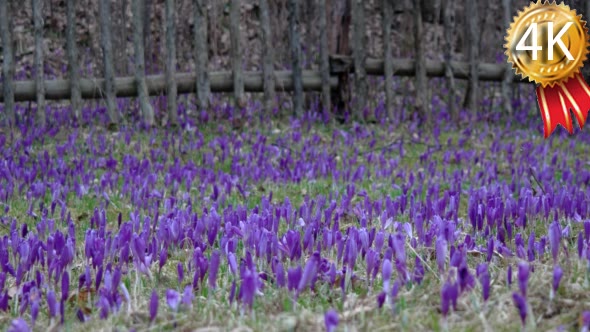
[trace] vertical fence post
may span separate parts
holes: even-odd
[[[263,56],[262,63],[265,107],[265,111],[268,115],[272,114],[275,104],[275,88],[274,65],[274,54],[272,42],[272,36],[270,26],[270,21],[268,0],[259,0],[260,16],[260,21],[262,36],[262,48]]]
[[[513,79],[514,74],[510,64],[506,63],[506,70],[502,84],[501,88],[502,94],[504,111],[508,112],[508,114],[512,114],[512,91],[511,87]],[[511,20],[511,0],[502,0],[503,10],[503,23],[506,29],[510,26]]]
[[[114,82],[113,52],[112,47],[110,9],[110,0],[100,0],[99,3],[101,31],[101,40],[103,55],[105,82],[106,101],[110,127],[116,126],[119,119],[116,101]]]
[[[70,82],[71,100],[71,105],[75,120],[80,122],[81,116],[81,109],[82,103],[81,90],[79,82],[79,71],[78,56],[75,33],[75,28],[76,24],[75,19],[75,0],[67,0],[66,8],[67,24],[66,31],[67,47],[68,69]]]
[[[166,6],[165,10],[166,14],[166,47],[167,51],[166,72],[167,107],[169,119],[169,123],[174,126],[178,125],[177,92],[177,84],[175,76],[176,74],[176,27],[175,0],[166,0]]]
[[[196,75],[196,85],[197,105],[201,108],[207,108],[209,104],[210,86],[209,82],[208,67],[209,58],[208,54],[209,50],[207,38],[206,0],[194,0],[194,31]]]
[[[423,35],[422,4],[422,0],[415,0],[413,8],[414,24],[414,35],[415,61],[415,74],[416,84],[415,88],[416,92],[416,110],[420,119],[423,122],[427,120],[428,116],[427,108],[429,107],[429,103],[427,99],[428,93],[424,48],[424,44],[422,39]]]
[[[232,61],[233,82],[235,101],[236,105],[241,108],[245,107],[244,92],[244,86],[242,64],[242,55],[240,41],[240,0],[230,0],[230,42],[231,44],[230,49]]]
[[[46,127],[45,106],[45,89],[44,85],[43,46],[43,19],[42,0],[32,0],[32,11],[34,23],[34,36],[35,42],[34,57],[35,81],[37,104],[37,123],[42,128]]]
[[[294,91],[294,114],[301,116],[303,113],[303,95],[302,80],[301,57],[301,49],[299,27],[299,1],[295,0],[288,0],[289,33],[293,77]]]
[[[3,79],[3,89],[4,109],[9,127],[10,126],[16,126],[16,120],[14,96],[14,72],[15,74],[12,43],[12,37],[10,32],[11,28],[11,13],[9,13],[9,7],[8,0],[0,0],[0,27],[0,36],[2,40],[3,56],[3,63],[2,67]]]
[[[352,0],[352,5],[351,9],[353,28],[353,58],[355,78],[354,82],[356,95],[353,111],[354,112],[353,117],[358,118],[363,118],[363,111],[366,106],[367,88],[366,71],[365,67],[366,57],[365,19],[364,8],[364,0]]]
[[[331,112],[330,80],[329,56],[327,30],[327,19],[326,0],[319,0],[319,13],[320,17],[319,21],[320,45],[320,71],[322,86],[322,104],[324,112],[327,113]]]
[[[386,109],[386,116],[391,120],[393,117],[393,104],[394,100],[393,87],[393,70],[392,55],[391,32],[391,27],[393,19],[393,7],[392,0],[383,0],[382,3],[383,8],[382,17],[382,29],[384,50],[383,54],[384,58],[384,65],[385,87],[386,101],[385,105]]]
[[[449,98],[448,102],[449,112],[454,123],[457,123],[459,119],[459,114],[456,105],[456,90],[454,77],[451,63],[452,59],[452,52],[454,44],[453,40],[455,25],[455,0],[445,0],[444,15],[443,20],[444,28],[445,50],[444,54],[445,68],[445,76],[447,80],[449,92]]]
[[[466,26],[465,31],[467,34],[468,59],[469,65],[469,86],[466,97],[466,105],[473,113],[477,107],[478,91],[478,64],[477,60],[479,56],[479,26],[478,3],[472,0],[465,0],[465,11],[464,15],[466,20]]]
[[[133,22],[133,35],[135,59],[135,77],[137,88],[139,102],[145,124],[151,127],[154,123],[154,112],[149,99],[145,77],[145,64],[144,41],[144,24],[142,19],[145,12],[143,7],[145,4],[144,0],[132,0]]]

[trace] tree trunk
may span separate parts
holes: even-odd
[[[177,83],[175,79],[176,69],[176,46],[175,39],[176,33],[175,0],[166,0],[166,6],[165,10],[166,14],[166,43],[167,53],[166,70],[167,92],[167,106],[169,119],[169,123],[174,126],[178,125],[177,90]]]
[[[151,74],[153,65],[153,55],[151,35],[151,20],[152,0],[142,0],[143,14],[143,29],[144,60],[147,61],[146,71]]]
[[[81,120],[81,110],[82,102],[81,91],[79,83],[79,73],[78,54],[76,42],[75,29],[76,24],[75,19],[75,0],[67,0],[66,10],[67,12],[67,21],[66,32],[67,46],[68,70],[70,82],[71,96],[71,105],[74,116],[77,122]]]
[[[391,32],[391,27],[393,19],[393,11],[392,0],[382,0],[383,11],[382,22],[383,34],[384,56],[384,68],[386,101],[385,105],[386,109],[386,114],[389,119],[393,119],[393,105],[394,101],[393,84],[393,76],[394,72],[393,70],[392,55]]]
[[[416,0],[413,7],[414,25],[414,42],[415,54],[416,84],[415,88],[416,92],[416,108],[417,114],[423,124],[427,119],[427,110],[429,106],[428,95],[428,91],[425,60],[424,43],[422,39],[423,35],[422,8],[422,0]]]
[[[503,102],[504,109],[508,114],[512,115],[512,91],[511,86],[514,74],[510,64],[506,62],[506,73],[501,87]],[[511,13],[511,0],[502,0],[503,10],[503,22],[506,27],[510,26],[512,18]]]
[[[232,67],[234,82],[234,93],[236,106],[241,108],[245,107],[244,90],[242,59],[242,55],[240,41],[240,0],[230,0],[230,38],[231,44],[230,48],[232,61]]]
[[[209,54],[209,49],[207,41],[208,27],[207,28],[206,0],[194,0],[194,22],[195,48],[196,80],[196,91],[198,107],[205,110],[209,105],[210,86],[208,70]]]
[[[319,0],[319,13],[320,17],[319,21],[320,37],[320,72],[322,80],[322,105],[325,113],[331,113],[331,108],[330,83],[329,85],[330,78],[329,57],[328,42],[327,31],[328,33],[327,22],[326,0]]]
[[[135,60],[135,79],[137,87],[139,102],[145,123],[148,127],[154,125],[154,112],[149,100],[147,87],[145,77],[144,44],[143,46],[144,39],[143,32],[144,24],[142,20],[144,11],[143,8],[144,0],[132,0],[133,22],[133,33]]]
[[[114,87],[114,77],[113,56],[111,32],[110,5],[110,0],[100,0],[99,2],[101,33],[101,41],[103,53],[104,70],[105,78],[105,83],[104,90],[105,88],[107,110],[109,118],[109,126],[115,126],[119,120],[118,112]]]
[[[15,72],[12,43],[11,28],[11,14],[9,11],[9,7],[8,0],[0,0],[0,15],[3,19],[0,20],[0,36],[2,40],[3,56],[3,63],[2,67],[3,79],[3,85],[4,107],[7,118],[7,125],[12,127],[16,125],[16,120],[14,96],[14,74]]]
[[[470,71],[469,88],[466,97],[466,104],[465,106],[473,112],[476,111],[478,96],[478,65],[477,60],[479,56],[479,39],[478,41],[479,31],[478,5],[475,1],[467,0],[465,2],[465,9],[466,27],[465,31],[467,35],[466,39],[468,47],[468,59]]]
[[[126,50],[127,50],[127,32],[126,25],[127,19],[126,15],[127,5],[127,0],[120,0],[120,15],[118,15],[119,20],[117,20],[118,25],[119,23],[118,29],[117,44],[118,45],[116,52],[116,70],[118,74],[117,76],[125,76],[127,73],[127,66],[128,62]]]
[[[365,22],[364,5],[363,0],[352,0],[352,6],[353,40],[353,56],[355,76],[355,82],[354,80],[356,96],[354,105],[354,117],[361,119],[364,119],[363,115],[365,107],[367,107],[366,100],[367,92],[367,76],[365,68],[366,54]]]
[[[275,105],[275,88],[274,65],[274,56],[272,39],[272,35],[270,27],[270,21],[268,0],[259,0],[260,14],[260,22],[262,35],[263,67],[264,93],[265,107],[265,111],[269,116],[273,112]]]
[[[45,106],[45,97],[44,76],[43,53],[44,55],[43,40],[43,19],[42,0],[32,0],[32,9],[34,24],[35,45],[34,56],[35,81],[37,100],[37,125],[44,129],[46,125]]]
[[[294,90],[293,103],[294,107],[293,110],[295,115],[302,116],[303,112],[303,91],[301,79],[302,70],[301,61],[301,50],[299,26],[300,25],[299,18],[299,7],[296,0],[288,0],[289,24],[289,38],[291,54],[291,59],[293,74]]]
[[[349,40],[349,34],[351,19],[351,0],[345,0],[341,2],[335,2],[340,6],[337,10],[336,18],[339,16],[339,24],[336,35],[336,54],[341,55],[350,55]],[[348,107],[350,102],[350,76],[348,72],[344,72],[339,75],[338,80],[338,91],[332,95],[332,105],[337,109],[336,117],[340,120],[345,120],[345,111]]]
[[[445,74],[448,84],[448,90],[449,98],[448,102],[449,112],[454,123],[459,123],[459,113],[456,106],[456,92],[454,76],[451,64],[454,45],[453,40],[455,25],[455,0],[445,0],[444,19],[445,52],[444,56],[445,64]]]

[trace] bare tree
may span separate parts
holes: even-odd
[[[422,0],[416,0],[413,7],[414,25],[414,37],[416,80],[416,109],[422,121],[427,121],[427,108],[429,104],[427,99],[428,93],[427,88],[427,83],[424,46],[424,43],[422,39],[423,35],[422,8]]]
[[[466,101],[465,106],[474,112],[477,105],[478,93],[478,69],[479,47],[479,26],[478,3],[470,0],[465,0],[465,13],[466,24],[465,29],[467,36],[466,40],[468,49],[467,48],[470,76],[468,89],[465,101]]]
[[[393,119],[393,104],[394,100],[393,85],[393,71],[392,54],[391,31],[391,27],[393,19],[393,8],[391,0],[382,0],[383,14],[382,19],[383,37],[384,53],[383,51],[384,61],[385,91],[386,95],[386,101],[385,105],[388,119]]]
[[[37,121],[39,126],[43,128],[46,126],[45,107],[45,96],[44,75],[43,56],[44,52],[43,41],[43,9],[41,0],[32,0],[32,11],[34,23],[35,46],[34,53],[35,82],[37,102]]]
[[[75,28],[76,24],[75,19],[75,0],[67,0],[66,8],[67,14],[67,24],[66,31],[67,47],[68,67],[70,83],[71,97],[71,104],[75,119],[80,121],[81,113],[80,115],[82,102],[81,91],[79,81],[79,73],[78,56],[75,33]]]
[[[206,0],[194,0],[194,30],[196,77],[196,90],[198,106],[202,108],[208,107],[209,103],[210,86],[208,73],[209,51],[207,40],[208,28],[207,30]]]
[[[119,120],[118,111],[116,100],[114,80],[113,52],[112,48],[111,25],[110,0],[100,0],[99,4],[101,32],[101,43],[103,52],[103,56],[105,80],[105,86],[104,86],[106,97],[107,110],[109,118],[109,126],[115,126]]]
[[[289,38],[291,54],[291,59],[293,76],[294,92],[293,102],[294,108],[294,113],[300,117],[303,113],[303,98],[302,77],[301,54],[300,34],[299,29],[300,25],[299,18],[299,7],[296,0],[288,0],[289,26]]]
[[[327,25],[327,19],[326,0],[319,0],[319,13],[320,17],[319,21],[320,37],[320,69],[322,84],[322,104],[325,112],[331,112],[330,80],[329,56],[328,43],[328,38],[327,34],[328,30]]]
[[[444,24],[445,48],[444,56],[445,64],[445,75],[448,81],[449,95],[449,99],[448,103],[449,107],[449,111],[454,122],[457,123],[459,119],[459,114],[456,107],[455,101],[456,91],[453,69],[451,64],[453,47],[454,47],[453,39],[455,26],[455,0],[445,0],[444,17],[443,16]]]
[[[352,6],[353,40],[353,57],[355,77],[355,82],[354,80],[356,96],[354,104],[354,116],[358,117],[362,117],[362,113],[366,106],[366,97],[368,92],[367,81],[367,74],[365,69],[366,55],[365,20],[364,1],[360,0],[352,0]]]
[[[9,126],[16,126],[16,120],[14,96],[14,75],[15,71],[13,55],[11,28],[11,14],[9,11],[9,7],[8,0],[0,0],[0,17],[4,19],[0,19],[0,35],[2,39],[3,57],[3,64],[2,68],[3,76],[3,88],[4,108],[6,112],[7,120]]]
[[[274,54],[272,42],[272,36],[270,26],[270,21],[268,0],[259,0],[260,14],[260,22],[262,35],[263,53],[263,58],[262,62],[263,72],[264,89],[265,109],[269,116],[275,107],[275,86],[274,63]]]
[[[178,119],[177,115],[178,111],[177,104],[177,83],[175,78],[176,70],[176,50],[175,37],[176,33],[175,0],[166,0],[166,46],[167,50],[166,73],[167,106],[169,119],[169,123],[175,127],[178,123]]]
[[[143,6],[145,4],[144,0],[132,0],[134,49],[135,57],[135,78],[137,86],[139,102],[145,123],[148,126],[154,126],[154,112],[149,99],[145,77],[144,46],[143,30],[144,26],[142,19],[143,15],[140,13],[144,13]]]
[[[506,66],[506,70],[504,78],[501,88],[502,93],[503,103],[504,110],[510,114],[512,114],[512,107],[511,103],[512,99],[512,91],[511,87],[514,75],[513,70],[507,62]],[[503,10],[503,21],[505,26],[508,27],[511,22],[511,0],[502,0]]]
[[[230,0],[230,37],[231,45],[230,49],[232,61],[232,68],[234,84],[234,93],[236,105],[239,107],[245,107],[244,90],[244,85],[242,67],[242,57],[240,41],[240,0]]]

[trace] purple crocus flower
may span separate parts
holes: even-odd
[[[62,301],[66,301],[68,299],[69,287],[69,273],[66,271],[64,271],[62,277],[61,283],[62,289],[61,287],[62,293]]]
[[[299,292],[303,291],[311,282],[316,275],[317,271],[318,262],[320,258],[319,252],[315,252],[309,259],[306,264],[301,278],[298,285],[297,290]]]
[[[388,293],[390,289],[390,281],[392,273],[393,270],[392,265],[389,259],[384,259],[382,268],[383,288],[384,293]]]
[[[188,307],[192,307],[193,295],[193,290],[191,286],[187,286],[184,290],[181,301],[184,306]]]
[[[211,255],[210,262],[209,273],[208,278],[209,286],[212,290],[216,288],[216,280],[219,267],[220,263],[220,254],[219,250],[214,250]]]
[[[581,315],[580,319],[581,327],[580,331],[583,332],[589,332],[590,330],[590,311],[584,311]]]
[[[257,274],[253,273],[249,270],[245,270],[242,276],[242,284],[240,288],[240,299],[246,306],[251,308],[253,304],[255,295],[257,290]]]
[[[172,310],[176,311],[180,302],[180,295],[177,291],[172,289],[168,289],[166,292],[166,300],[168,305]]]
[[[521,294],[526,297],[527,293],[527,289],[530,270],[529,269],[529,265],[524,262],[520,262],[518,266],[518,284]]]
[[[420,258],[421,257],[416,256],[415,259],[415,265],[412,280],[418,284],[422,284],[421,283],[424,277],[425,271],[424,267]]]
[[[584,236],[581,231],[579,234],[578,232],[578,258],[581,259],[582,259],[582,255],[584,252]]]
[[[557,261],[557,257],[559,253],[560,244],[561,238],[561,233],[559,224],[556,220],[550,225],[549,230],[549,235],[548,233],[552,256],[555,263]]]
[[[563,275],[563,270],[559,267],[561,266],[556,265],[554,268],[553,275],[553,291],[556,292],[559,286],[561,279]]]
[[[324,318],[327,332],[333,332],[335,331],[338,324],[339,320],[337,312],[333,309],[330,309],[325,313]]]
[[[512,283],[512,267],[510,264],[507,269],[507,281],[508,287],[510,287]]]
[[[448,314],[451,304],[456,308],[456,304],[459,292],[457,283],[452,283],[447,280],[443,286],[441,290],[441,311],[445,318]]]
[[[512,296],[513,298],[514,303],[517,308],[518,309],[521,320],[523,326],[525,325],[527,313],[527,309],[526,298],[517,292],[514,292]]]
[[[291,291],[297,289],[298,286],[301,279],[302,273],[302,271],[301,266],[297,266],[297,267],[288,269],[287,278],[287,285],[289,290]]]
[[[8,332],[27,332],[31,331],[27,323],[24,319],[20,318],[17,318],[12,321],[10,326],[8,328]]]
[[[382,308],[383,305],[386,299],[387,294],[384,290],[377,295],[377,300],[378,308]]]
[[[158,309],[158,300],[159,302],[157,291],[154,289],[152,292],[149,305],[150,321],[150,323],[154,321],[157,315]]]
[[[483,264],[478,265],[476,273],[482,287],[482,294],[484,301],[487,301],[489,297],[490,291],[490,276],[488,270],[488,265],[485,263],[481,263]]]
[[[184,272],[183,265],[182,263],[178,263],[177,267],[178,279],[179,284],[183,282],[182,281],[184,277]]]
[[[47,294],[47,303],[49,315],[50,319],[51,318],[55,317],[57,314],[57,307],[58,305],[55,294],[53,290],[49,290]]]
[[[445,262],[447,254],[447,244],[443,237],[438,237],[436,241],[436,259],[439,272],[443,272],[445,269]]]

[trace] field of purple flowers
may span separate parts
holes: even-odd
[[[301,119],[258,119],[255,104],[237,116],[246,119],[239,130],[233,120],[211,119],[203,112],[197,126],[188,122],[176,130],[123,127],[117,132],[104,131],[100,126],[79,127],[68,125],[68,107],[52,108],[53,127],[43,132],[29,125],[0,134],[0,328],[14,330],[132,330],[347,331],[441,331],[588,330],[590,322],[590,278],[590,132],[587,128],[569,137],[562,128],[545,141],[534,100],[522,107],[532,110],[518,121],[491,122],[481,116],[471,118],[469,127],[457,128],[448,124],[448,115],[436,104],[433,111],[439,119],[422,132],[407,122],[403,125],[393,122],[335,124],[310,114]],[[87,109],[87,119],[104,117],[104,109]]]

